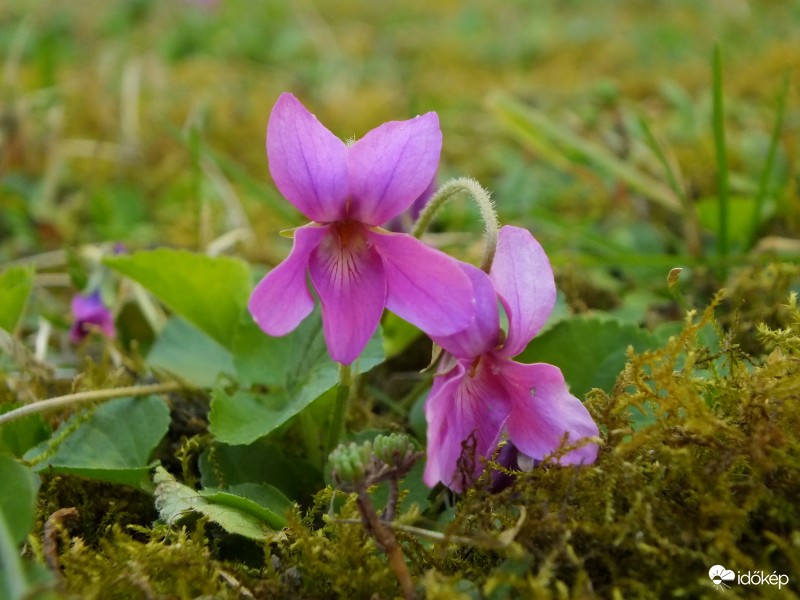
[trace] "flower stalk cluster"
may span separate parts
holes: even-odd
[[[341,444],[329,456],[332,480],[337,488],[356,494],[356,503],[364,529],[375,541],[377,545],[386,555],[407,600],[416,598],[416,592],[401,549],[391,528],[385,524],[393,520],[399,496],[399,483],[423,454],[414,448],[406,434],[378,435],[373,442]],[[369,488],[384,481],[389,483],[389,495],[385,509],[379,517],[368,492]]]

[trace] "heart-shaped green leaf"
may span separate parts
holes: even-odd
[[[249,445],[231,445],[216,443],[200,455],[199,466],[203,486],[230,489],[235,489],[243,485],[253,484],[265,485],[277,489],[290,498],[305,502],[323,485],[322,474],[312,465],[300,458],[292,456],[286,456],[278,446],[262,438]]]
[[[315,312],[294,331],[285,337],[267,337],[247,315],[234,342],[234,361],[240,385],[254,386],[261,389],[242,389],[230,393],[222,389],[215,390],[212,396],[211,412],[209,416],[210,429],[219,440],[228,444],[248,444],[281,426],[336,384],[338,380],[338,365],[329,358],[326,350],[319,311]],[[366,371],[383,361],[381,333],[379,329],[353,367],[354,373]]]
[[[155,486],[155,504],[162,520],[169,524],[174,524],[193,513],[202,514],[218,524],[227,531],[258,541],[266,539],[274,523],[276,528],[280,528],[284,522],[282,516],[257,502],[249,498],[230,492],[223,492],[216,490],[195,490],[179,482],[161,467],[157,467],[153,479]]]
[[[163,399],[153,396],[138,398],[122,398],[109,401],[97,407],[88,417],[81,413],[63,423],[49,440],[32,449],[24,456],[28,460],[38,460],[42,454],[47,457],[36,465],[39,470],[49,466],[56,472],[74,474],[110,482],[140,487],[149,485],[149,457],[166,433],[170,422],[169,410]],[[54,452],[50,444],[55,444]]]
[[[153,345],[147,357],[147,364],[154,370],[167,372],[194,387],[211,387],[215,385],[222,374],[234,374],[233,358],[230,352],[213,339],[188,322],[180,318],[174,317],[169,320]]]
[[[23,542],[33,524],[34,518],[36,495],[40,484],[39,477],[29,468],[21,464],[10,455],[0,454],[0,482],[2,482],[2,493],[0,493],[0,513],[4,518],[10,533],[11,541],[17,545]]]
[[[141,284],[173,311],[198,327],[226,347],[230,348],[242,313],[250,293],[251,277],[247,264],[238,259],[227,257],[213,257],[181,250],[163,248],[155,250],[105,258],[104,263]]]

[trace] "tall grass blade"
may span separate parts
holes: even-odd
[[[782,129],[790,81],[790,71],[787,71],[784,76],[781,88],[778,95],[776,116],[766,160],[759,181],[758,190],[755,199],[748,242],[748,249],[754,245],[762,217],[763,205],[766,197],[768,184],[772,174],[778,143]]]
[[[664,169],[669,184],[682,204],[684,215],[684,234],[687,247],[692,255],[700,256],[702,251],[697,214],[694,206],[690,203],[679,167],[672,156],[668,156],[663,145],[656,137],[644,116],[640,114],[638,121],[649,146],[654,153]]]
[[[729,172],[726,149],[724,122],[724,114],[722,72],[722,58],[720,46],[716,43],[713,55],[713,126],[717,163],[718,195],[719,220],[717,240],[717,249],[719,256],[724,257],[728,255],[730,246],[729,233]]]
[[[490,105],[502,123],[508,126],[511,132],[537,151],[543,151],[544,158],[552,160],[555,154],[554,164],[561,167],[582,162],[589,164],[596,170],[616,177],[647,198],[673,213],[680,213],[682,209],[680,199],[672,189],[621,160],[604,148],[585,140],[569,129],[553,122],[548,116],[505,95],[499,94],[491,98]],[[560,154],[554,153],[554,146],[560,148]],[[571,162],[563,160],[565,155]]]

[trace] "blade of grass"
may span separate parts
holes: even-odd
[[[654,153],[664,169],[669,184],[684,206],[686,205],[687,199],[684,187],[680,181],[677,172],[676,174],[677,166],[667,156],[662,146],[656,138],[646,119],[641,114],[638,118],[638,122],[646,138],[646,140],[650,148]]]
[[[214,161],[224,175],[235,185],[240,186],[243,192],[264,202],[279,219],[288,223],[297,223],[299,218],[296,209],[277,192],[271,192],[272,185],[266,180],[257,179],[249,174],[244,167],[231,158],[214,149],[202,139],[199,133],[187,135],[170,124],[162,123],[163,129],[177,142],[186,148],[198,162],[204,155]]]
[[[693,256],[702,256],[702,248],[696,211],[694,205],[689,202],[679,167],[673,157],[667,155],[663,145],[656,137],[644,116],[640,114],[638,121],[650,148],[654,153],[664,169],[669,184],[681,202],[684,213],[684,234],[687,247]]]
[[[626,183],[633,189],[673,213],[679,213],[682,209],[680,200],[672,189],[621,160],[604,148],[583,139],[572,131],[556,124],[546,115],[505,95],[498,94],[491,99],[490,106],[501,121],[508,126],[513,133],[537,149],[543,147],[548,150],[548,155],[552,156],[552,144],[558,145],[562,150],[562,154],[567,153],[572,162],[584,161],[598,170],[611,175]],[[542,138],[551,143],[546,145],[542,144]],[[565,164],[562,157],[556,164]],[[533,145],[537,140],[539,145]]]
[[[722,56],[720,47],[717,43],[714,48],[712,65],[713,75],[713,126],[717,163],[718,195],[719,221],[717,240],[717,250],[719,255],[724,258],[729,254],[729,178],[724,125],[724,114],[722,74]],[[721,275],[725,276],[724,266]]]
[[[749,233],[747,247],[750,248],[754,245],[762,217],[763,206],[767,191],[767,187],[772,173],[779,139],[782,128],[788,94],[790,78],[790,71],[787,71],[784,76],[781,88],[778,95],[776,116],[766,160],[759,181],[758,191],[755,200],[751,222],[751,229]]]

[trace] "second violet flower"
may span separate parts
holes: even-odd
[[[440,481],[453,490],[461,492],[473,482],[484,468],[480,459],[491,457],[504,434],[522,455],[539,460],[558,450],[566,437],[568,446],[599,435],[597,426],[580,400],[570,394],[560,369],[547,363],[523,364],[511,359],[524,349],[546,321],[555,303],[556,291],[552,270],[544,250],[527,230],[505,225],[500,231],[495,259],[489,276],[475,267],[462,265],[473,281],[477,304],[475,324],[454,335],[433,337],[445,352],[425,406],[428,429],[427,461],[424,476],[425,483],[431,487]],[[598,451],[597,444],[589,443],[571,450],[558,459],[560,464],[589,464],[595,461]],[[508,318],[508,332],[505,336],[500,327],[498,298]],[[462,453],[471,438],[474,444],[471,457]]]
[[[292,331],[314,308],[314,299],[308,288],[307,275],[321,303],[324,334],[331,358],[346,365],[357,358],[378,326],[384,307],[431,335],[450,335],[467,326],[475,314],[472,284],[456,260],[406,234],[389,232],[379,226],[404,211],[428,188],[436,175],[442,140],[437,114],[431,112],[406,121],[386,122],[349,146],[330,132],[290,93],[281,94],[270,116],[267,134],[267,150],[270,172],[279,191],[312,222],[294,230],[294,245],[288,257],[264,277],[250,296],[249,309],[255,321],[267,333],[276,337]]]

